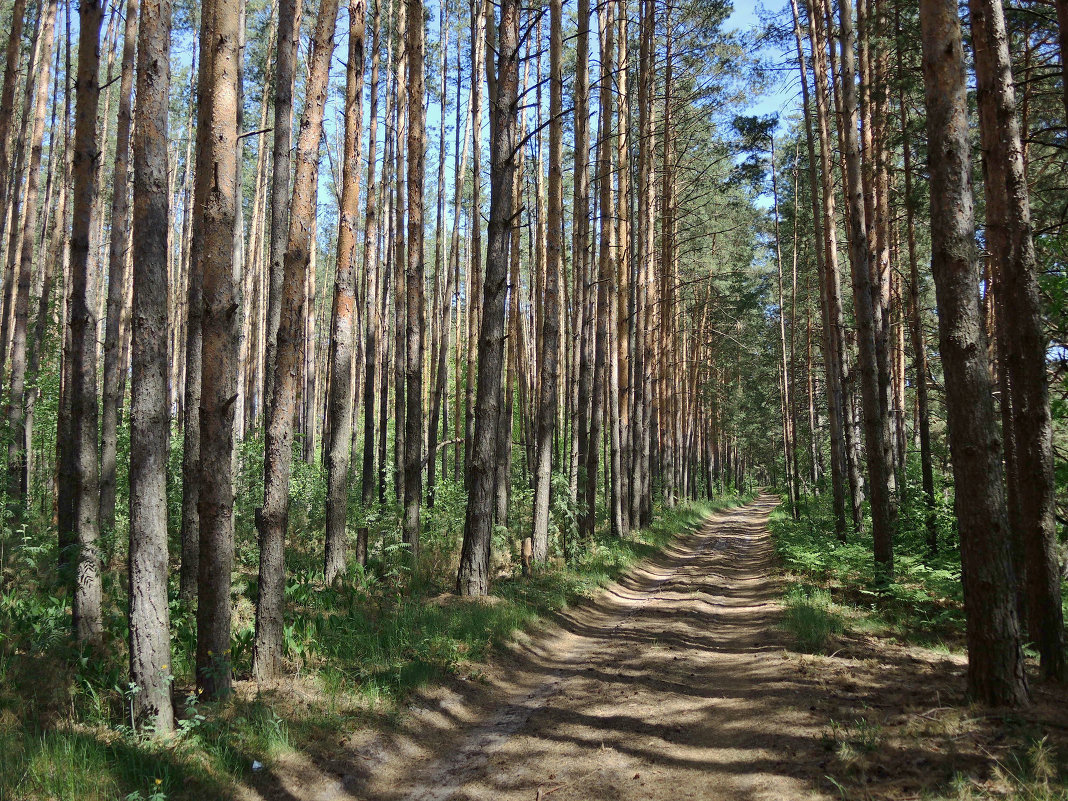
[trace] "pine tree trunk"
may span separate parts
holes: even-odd
[[[253,654],[253,675],[258,682],[272,681],[281,672],[284,587],[284,539],[287,531],[289,492],[295,423],[296,419],[307,306],[315,299],[307,297],[307,278],[312,253],[318,190],[319,151],[339,0],[322,0],[313,37],[306,88],[306,103],[299,127],[288,236],[283,266],[284,270],[272,398],[269,404],[264,459],[264,506],[255,515],[260,543],[259,586],[256,609],[256,627]]]
[[[192,211],[197,199],[201,198],[195,165],[190,162],[191,151],[187,149],[186,171],[193,179],[192,193],[186,193],[188,250],[184,256],[187,279],[185,335],[185,378],[183,392],[182,516],[181,523],[181,554],[179,584],[179,596],[185,606],[191,608],[196,599],[199,573],[200,531],[198,507],[199,495],[201,372],[202,354],[202,324],[203,312],[202,277],[199,269],[203,224],[202,217]],[[198,115],[196,134],[197,153],[199,154],[206,131],[200,120],[201,81],[198,73],[196,90]],[[194,54],[192,69],[196,68],[196,54]],[[194,89],[191,85],[189,94],[194,95]]]
[[[268,416],[273,394],[278,331],[280,321],[284,258],[287,246],[290,191],[290,179],[292,136],[293,96],[298,51],[303,0],[279,0],[278,38],[275,59],[274,135],[272,150],[272,174],[269,275],[265,326],[264,387],[263,391],[265,420]]]
[[[132,335],[132,373],[131,392],[129,610],[131,682],[141,688],[133,697],[135,717],[151,725],[157,734],[172,731],[174,724],[171,690],[168,575],[167,480],[169,432],[168,405],[168,274],[167,229],[169,225],[168,142],[171,0],[145,0],[140,15],[137,49],[137,101],[133,148],[134,171]],[[127,7],[127,14],[137,11],[132,1]],[[116,194],[126,185],[116,182]]]
[[[474,450],[471,461],[469,498],[456,592],[461,595],[482,596],[489,594],[490,551],[492,528],[497,419],[500,411],[508,272],[508,247],[513,221],[513,182],[517,149],[519,6],[517,0],[504,0],[502,5],[497,60],[496,91],[491,92],[491,202],[482,308],[483,314],[478,353],[478,382],[475,415]]]
[[[375,391],[379,365],[378,354],[381,322],[378,293],[385,297],[385,289],[380,278],[381,271],[378,256],[379,213],[377,204],[376,167],[378,87],[381,28],[381,0],[376,0],[372,43],[368,148],[368,171],[364,236],[363,271],[369,288],[366,294],[365,373],[363,388],[363,413],[364,417],[361,474],[361,496],[364,516],[368,513],[375,500],[374,437]],[[358,529],[356,555],[359,565],[366,565],[369,528],[364,524]]]
[[[138,0],[127,0],[120,83],[114,171],[112,186],[111,227],[108,268],[108,286],[104,341],[100,497],[100,523],[102,531],[109,531],[115,525],[117,433],[122,398],[118,392],[125,385],[120,376],[125,370],[125,364],[120,363],[121,351],[120,341],[128,279],[126,268],[129,224],[129,159],[134,62],[138,37]]]
[[[843,0],[839,6],[842,31],[841,54],[847,193],[850,210],[850,245],[854,300],[859,356],[858,364],[863,402],[864,429],[870,482],[871,509],[876,567],[885,581],[893,573],[893,535],[896,524],[896,507],[892,496],[893,478],[890,427],[882,397],[878,352],[878,331],[876,305],[876,289],[872,287],[861,159],[857,131],[857,93],[853,46],[855,38],[850,0]]]
[[[545,290],[541,320],[539,361],[541,366],[537,418],[536,464],[532,543],[534,561],[545,562],[548,556],[548,537],[552,471],[552,443],[557,411],[557,390],[559,379],[559,280],[562,268],[563,204],[562,163],[563,120],[562,96],[562,0],[550,0],[549,153]]]
[[[200,243],[196,267],[201,284],[200,444],[198,474],[199,559],[196,662],[198,685],[208,701],[230,694],[231,575],[234,541],[232,456],[239,316],[233,269],[237,197],[236,179],[238,72],[241,0],[211,0],[202,7],[201,62],[195,204]]]
[[[1033,245],[1027,182],[1003,7],[989,0],[972,0],[970,4],[981,140],[985,158],[986,237],[994,264],[995,286],[1004,313],[997,314],[997,335],[1011,400],[1010,432],[1015,446],[1015,486],[1026,563],[1027,629],[1041,656],[1043,675],[1066,679],[1061,591],[1055,555],[1056,544],[1051,414],[1048,393],[1046,359],[1048,340],[1044,329],[1037,261]]]
[[[23,29],[26,15],[26,0],[14,0],[11,12],[11,27],[8,37],[5,53],[5,65],[2,89],[0,89],[0,108],[12,110],[15,106],[15,94],[21,62],[22,42]],[[7,210],[9,203],[9,194],[14,191],[10,181],[11,168],[9,146],[15,114],[0,114],[0,210]],[[6,214],[0,211],[0,242],[3,238]]]
[[[916,388],[917,426],[920,445],[921,472],[925,503],[925,522],[928,549],[933,555],[938,550],[938,532],[935,511],[934,479],[932,458],[928,388],[927,354],[920,302],[920,285],[915,224],[915,205],[913,193],[912,155],[908,113],[903,87],[899,102],[901,121],[906,223],[906,236],[909,265],[910,309],[910,331],[913,354],[914,383]],[[900,44],[898,48],[899,73],[904,73]]]
[[[1000,444],[996,424],[988,362],[978,300],[978,268],[975,241],[967,120],[966,69],[955,0],[920,0],[920,15],[931,176],[932,270],[935,280],[940,326],[940,348],[946,383],[946,400],[955,487],[955,510],[959,523],[969,659],[968,689],[977,700],[990,704],[1014,706],[1026,702],[1027,690],[1014,598]]]
[[[408,109],[407,155],[407,212],[408,237],[406,271],[406,330],[405,367],[406,387],[404,473],[404,504],[403,535],[410,548],[413,564],[419,564],[420,510],[422,494],[423,410],[423,342],[425,324],[424,295],[425,269],[424,260],[423,193],[426,141],[424,99],[424,21],[422,0],[405,0],[407,8],[407,87]]]
[[[337,264],[333,299],[331,345],[332,359],[329,410],[330,420],[327,451],[328,487],[326,513],[325,579],[329,584],[344,571],[347,540],[347,507],[353,421],[353,396],[352,377],[356,324],[356,281],[357,241],[360,187],[359,163],[362,133],[362,98],[365,52],[365,6],[363,0],[353,0],[349,8],[349,44],[347,73],[342,193],[337,251]]]
[[[99,190],[96,166],[100,154],[96,123],[100,88],[98,82],[100,30],[103,14],[99,0],[83,0],[79,7],[79,43],[75,132],[73,152],[73,226],[70,245],[71,255],[70,325],[71,341],[71,433],[74,468],[72,477],[73,523],[78,551],[73,608],[73,628],[78,643],[98,643],[102,635],[98,502],[98,423],[96,381],[96,323],[90,285],[90,232],[93,226],[93,211]]]

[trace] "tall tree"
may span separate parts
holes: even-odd
[[[971,0],[970,5],[981,141],[984,152],[984,178],[986,205],[986,236],[994,263],[995,288],[1001,307],[996,319],[1001,366],[1010,393],[1003,400],[1010,410],[1006,435],[1012,439],[1015,463],[1007,478],[1016,485],[1009,490],[1019,507],[1009,520],[1020,523],[1026,561],[1026,585],[1028,634],[1039,650],[1044,675],[1066,679],[1064,631],[1059,572],[1055,555],[1056,537],[1054,514],[1055,492],[1050,404],[1048,395],[1046,357],[1048,348],[1032,233],[1029,195],[1004,12],[1001,2]]]
[[[0,89],[0,108],[13,109],[21,59],[23,29],[26,15],[26,0],[14,0],[11,12],[11,25],[5,51],[5,62],[3,83]],[[9,140],[16,114],[6,113],[0,116],[0,209],[5,210],[0,212],[0,242],[3,238],[10,187],[10,155]]]
[[[284,542],[288,524],[289,487],[305,325],[307,298],[307,275],[312,253],[318,183],[319,151],[339,0],[321,0],[313,38],[306,89],[306,104],[300,121],[287,244],[284,263],[284,277],[273,389],[274,394],[268,407],[264,465],[264,503],[255,516],[260,540],[259,586],[252,671],[259,682],[276,679],[281,669],[284,586]]]
[[[532,544],[533,558],[543,563],[548,557],[548,536],[552,478],[553,437],[557,414],[557,391],[559,376],[559,283],[562,270],[563,203],[562,161],[563,121],[562,92],[562,12],[563,0],[550,0],[549,152],[545,287],[541,318],[540,347],[541,380],[537,416],[535,485]]]
[[[300,25],[303,0],[279,0],[279,12],[275,75],[270,238],[270,260],[265,329],[265,360],[263,397],[266,411],[273,397],[274,368],[280,319],[283,275],[283,264],[287,243],[289,213],[293,95],[300,35]]]
[[[345,569],[349,468],[352,451],[354,350],[356,325],[357,233],[359,229],[360,162],[362,125],[366,14],[364,0],[351,0],[349,8],[349,43],[346,88],[345,128],[343,152],[341,214],[337,250],[337,265],[333,298],[331,342],[331,374],[329,408],[329,430],[327,451],[328,487],[326,521],[325,577],[329,583]]]
[[[166,233],[169,223],[168,136],[171,0],[144,0],[138,36],[136,114],[133,148],[134,171],[132,336],[129,593],[130,675],[139,690],[132,696],[136,716],[150,723],[156,732],[168,732],[175,726],[171,693],[168,567],[167,485],[169,428],[168,411],[168,258]]]
[[[497,50],[495,91],[491,91],[491,191],[486,264],[482,298],[482,320],[478,351],[478,379],[468,501],[462,549],[456,590],[460,595],[483,596],[489,593],[490,550],[494,507],[494,489],[497,422],[501,404],[501,376],[503,365],[510,232],[513,224],[513,182],[517,152],[519,56],[519,3],[515,0],[502,2]]]
[[[945,375],[950,447],[956,488],[955,509],[960,528],[962,572],[967,619],[968,687],[977,700],[992,704],[1019,705],[1028,698],[1015,604],[1000,442],[996,425],[984,328],[981,324],[967,117],[967,81],[956,0],[921,0],[920,9],[931,193],[932,264],[939,312],[940,348]]]
[[[96,377],[97,352],[95,307],[90,279],[90,235],[99,188],[97,165],[100,158],[97,123],[100,89],[98,82],[100,31],[104,11],[99,0],[83,0],[79,6],[79,35],[75,132],[73,147],[73,224],[70,243],[71,281],[69,318],[71,379],[70,432],[74,465],[72,489],[73,522],[78,553],[72,618],[76,639],[83,643],[99,643],[102,632],[98,502],[99,498],[98,423]]]
[[[138,0],[128,0],[126,6],[113,177],[112,183],[111,226],[108,266],[108,284],[104,344],[100,501],[101,528],[106,531],[115,526],[117,431],[123,398],[119,394],[126,384],[119,375],[125,370],[125,364],[121,363],[121,331],[128,285],[127,262],[129,239],[129,159],[134,62],[138,37]]]
[[[858,133],[857,71],[854,54],[856,35],[853,21],[851,0],[843,0],[839,4],[841,35],[840,39],[843,128],[845,147],[847,197],[849,208],[849,240],[853,281],[854,313],[857,322],[858,364],[863,402],[864,426],[870,484],[872,522],[876,567],[886,580],[893,572],[893,536],[896,525],[896,507],[893,495],[894,475],[893,471],[889,419],[882,397],[877,341],[876,290],[872,285],[871,258],[869,252],[869,238],[861,155]]]
[[[407,291],[405,365],[406,389],[404,452],[403,535],[411,550],[413,563],[418,563],[422,488],[423,413],[423,387],[424,291],[425,273],[424,258],[423,193],[426,141],[424,99],[424,18],[422,0],[406,0],[407,38],[406,47],[408,116],[407,149],[407,172],[408,240],[405,276]]]
[[[39,62],[36,72],[37,86],[32,107],[25,110],[32,121],[31,146],[23,202],[24,207],[14,317],[8,404],[9,443],[8,448],[8,491],[13,498],[24,498],[28,487],[27,454],[33,443],[23,441],[30,297],[37,240],[37,223],[39,184],[47,106],[51,53],[56,23],[57,1],[50,0],[42,7],[38,42]]]
[[[200,243],[195,267],[201,284],[201,329],[200,445],[198,475],[199,558],[196,662],[198,686],[208,700],[227,696],[231,690],[230,659],[231,611],[230,593],[234,543],[232,454],[239,317],[234,270],[234,240],[238,199],[236,179],[238,72],[242,0],[209,0],[203,4],[200,49],[201,74],[198,96],[198,143],[195,204]]]
[[[375,178],[376,170],[378,84],[381,35],[381,0],[375,0],[373,31],[369,111],[368,170],[364,235],[363,271],[367,287],[365,298],[366,307],[365,326],[365,375],[363,387],[363,447],[361,469],[361,497],[364,511],[368,510],[375,501],[374,438],[375,389],[378,372],[379,333],[381,325],[378,294],[385,298],[385,288],[381,287],[378,253],[379,226],[378,191]],[[366,564],[368,537],[368,528],[365,522],[357,531],[357,559],[361,565]]]

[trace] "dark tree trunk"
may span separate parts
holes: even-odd
[[[134,696],[135,716],[152,725],[154,731],[164,733],[173,729],[174,719],[171,692],[169,609],[167,591],[168,575],[167,478],[169,430],[168,409],[168,260],[166,231],[169,225],[168,142],[171,0],[143,0],[137,51],[137,103],[133,145],[134,170],[132,336],[129,599],[130,678],[140,689]]]
[[[97,165],[100,157],[97,122],[100,87],[98,83],[100,31],[103,13],[99,0],[82,0],[79,6],[79,43],[75,132],[73,148],[73,225],[70,244],[71,278],[69,323],[71,338],[71,430],[73,463],[73,522],[78,550],[73,607],[73,626],[76,639],[81,643],[98,643],[102,637],[100,553],[98,548],[99,530],[99,465],[96,372],[97,356],[95,304],[90,281],[90,236],[99,188]]]
[[[1000,443],[997,431],[985,337],[980,315],[967,119],[966,72],[956,0],[921,0],[920,11],[931,176],[932,220],[932,270],[935,280],[940,322],[940,347],[946,382],[946,400],[955,486],[955,510],[959,521],[969,660],[968,689],[982,703],[1017,706],[1028,698],[1014,598]]]
[[[519,5],[517,0],[503,0],[498,48],[496,89],[491,106],[491,199],[485,279],[482,304],[483,316],[478,349],[478,381],[469,496],[457,586],[458,594],[483,596],[489,593],[490,550],[492,529],[497,421],[501,404],[501,375],[503,364],[510,231],[513,224],[513,182],[517,150]]]
[[[981,140],[985,156],[986,236],[994,263],[995,287],[1002,308],[996,319],[1002,370],[1006,376],[1011,413],[1009,432],[1015,447],[1015,469],[1008,479],[1014,481],[1026,567],[1026,585],[1028,635],[1039,651],[1044,675],[1062,680],[1066,677],[1061,590],[1055,553],[1057,542],[1054,517],[1055,487],[1053,470],[1052,429],[1046,362],[1048,342],[1043,323],[1042,299],[1038,282],[1038,266],[1033,243],[1027,181],[1003,6],[990,0],[971,0],[970,4]]]

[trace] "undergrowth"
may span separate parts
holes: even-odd
[[[870,520],[860,532],[850,530],[844,543],[835,537],[830,489],[817,496],[805,498],[796,510],[787,502],[773,512],[770,525],[778,557],[787,574],[787,628],[797,636],[800,650],[820,652],[833,632],[829,630],[819,643],[812,640],[809,631],[819,619],[837,620],[844,627],[901,641],[958,651],[963,645],[964,616],[958,543],[948,500],[939,487],[935,521],[940,546],[934,554],[929,551],[921,496],[914,464],[908,469],[894,544],[894,573],[889,583],[880,579],[875,570]]]

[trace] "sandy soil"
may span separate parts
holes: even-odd
[[[732,799],[917,798],[964,772],[980,781],[996,776],[996,760],[1007,760],[1005,722],[963,707],[962,658],[863,638],[844,639],[833,656],[807,656],[789,652],[788,635],[778,627],[781,593],[766,522],[778,499],[764,495],[747,506],[724,512],[537,636],[525,640],[474,675],[422,693],[394,729],[340,737],[335,751],[291,753],[258,776],[250,797],[275,801],[439,801]],[[1018,726],[1042,726],[1064,735],[1063,703],[1017,719]]]

